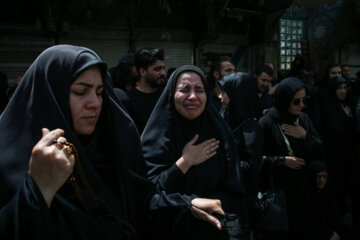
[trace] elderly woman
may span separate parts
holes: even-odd
[[[192,198],[178,195],[154,194],[154,185],[145,179],[145,163],[142,157],[141,142],[135,126],[114,93],[107,72],[107,66],[94,52],[86,48],[67,45],[58,45],[45,50],[35,61],[26,73],[0,120],[1,139],[0,144],[1,193],[0,198],[0,239],[115,239],[152,238],[144,222],[144,213],[148,207],[155,210],[159,207],[178,206],[190,208]],[[196,199],[207,209],[222,209],[213,200],[207,201]],[[177,201],[175,205],[172,200],[173,196]]]
[[[289,225],[289,229],[286,239],[304,239],[306,226],[305,210],[306,204],[306,185],[307,181],[304,166],[321,155],[318,151],[322,143],[309,117],[301,111],[307,98],[304,84],[299,80],[295,78],[288,78],[281,81],[274,95],[274,106],[259,121],[264,133],[264,161],[262,169],[263,175],[270,176],[274,181],[274,185],[275,189],[284,189],[287,202],[287,206]],[[264,234],[270,238],[275,239],[274,233],[277,239],[282,239],[282,234],[273,232]],[[269,188],[269,181],[266,181],[265,188]]]
[[[306,240],[324,239],[339,240],[340,238],[339,234],[345,234],[345,225],[342,220],[341,212],[338,205],[336,196],[331,185],[331,182],[327,180],[329,179],[327,163],[321,161],[312,161],[308,167],[309,171],[308,175],[309,185],[309,203],[307,211],[308,218],[307,221],[308,228]]]
[[[193,198],[197,196],[202,198],[219,199],[224,212],[242,214],[241,198],[243,189],[237,150],[231,131],[214,106],[208,101],[209,89],[206,78],[202,70],[194,66],[182,66],[172,74],[164,91],[153,111],[151,116],[142,135],[143,151],[148,168],[148,176],[156,185],[158,191],[165,191],[169,193],[177,193],[189,195]],[[217,239],[225,233],[207,223],[199,221],[191,216],[179,213],[169,217],[168,225],[169,232],[167,238],[190,239]],[[204,214],[197,202],[193,200],[193,210],[197,211],[194,215]],[[214,215],[209,210],[207,214]]]

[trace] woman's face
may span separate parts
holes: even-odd
[[[297,115],[300,113],[304,106],[304,102],[306,98],[306,93],[305,89],[300,89],[300,90],[296,92],[289,106],[288,112],[291,114],[296,115]]]
[[[325,185],[326,185],[328,177],[328,175],[327,171],[322,171],[317,174],[316,175],[316,182],[318,189],[324,189]]]
[[[347,87],[346,83],[342,83],[336,90],[336,94],[337,98],[341,101],[345,100],[347,96]]]
[[[185,72],[180,75],[177,81],[177,83],[174,97],[175,107],[178,113],[186,119],[191,120],[195,119],[195,118],[199,117],[204,110],[206,104],[207,98],[204,86],[200,76],[196,73],[192,72]]]
[[[71,110],[73,122],[73,126],[74,130],[77,135],[89,135],[93,133],[101,111],[102,105],[102,101],[103,83],[101,74],[99,69],[96,65],[88,69],[81,74],[77,78],[73,83],[70,88],[70,93],[69,102]]]

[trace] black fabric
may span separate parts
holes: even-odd
[[[322,131],[321,118],[321,112],[320,108],[314,87],[310,85],[305,85],[306,91],[306,93],[308,97],[308,102],[307,107],[302,110],[302,112],[306,113],[309,117],[314,125],[319,134],[321,135]]]
[[[307,211],[308,218],[307,221],[307,234],[306,239],[311,240],[320,239],[330,239],[334,231],[341,236],[342,238],[345,230],[345,227],[342,221],[341,212],[337,200],[336,195],[334,191],[331,186],[331,176],[329,176],[327,183],[323,189],[318,189],[316,182],[316,174],[317,174],[323,171],[328,171],[328,168],[325,162],[319,161],[314,161],[308,166],[309,172],[309,203]]]
[[[264,93],[263,93],[259,99],[258,105],[255,118],[256,116],[258,119],[264,115],[263,112],[266,109],[270,109],[273,105],[273,96],[266,92]]]
[[[45,127],[51,130],[59,128],[64,130],[66,139],[75,145],[78,151],[83,171],[89,185],[97,198],[105,202],[112,210],[113,214],[132,224],[138,231],[139,238],[143,237],[141,232],[145,230],[143,223],[144,214],[154,190],[153,186],[145,179],[145,167],[141,152],[141,143],[135,125],[121,105],[113,90],[106,70],[106,66],[93,51],[86,48],[67,45],[59,45],[47,49],[37,58],[27,71],[0,120],[0,167],[1,171],[6,173],[1,179],[0,239],[125,239],[124,231],[112,221],[98,216],[105,210],[103,204],[96,208],[83,184],[78,183],[88,208],[94,211],[90,213],[79,203],[69,180],[62,186],[55,196],[50,208],[48,208],[36,184],[27,172],[32,149],[41,138],[42,133],[41,129]],[[99,65],[103,78],[103,108],[94,133],[89,136],[76,136],[72,128],[72,118],[69,103],[69,93],[71,84],[79,73],[94,65]],[[170,206],[173,202],[163,193],[158,193],[150,203],[152,210],[161,206]],[[177,200],[177,206],[188,206],[190,199],[182,198]],[[74,169],[75,176],[78,180],[78,171]]]
[[[299,75],[299,80],[300,80],[305,84],[306,92],[306,93],[308,97],[308,103],[306,107],[301,111],[305,113],[310,117],[310,118],[318,132],[321,136],[321,118],[320,109],[317,97],[316,90],[314,86],[315,79],[311,73],[305,70],[303,70]]]
[[[343,77],[335,77],[330,79],[327,87],[320,97],[319,101],[321,112],[322,136],[325,145],[326,161],[329,167],[329,174],[331,175],[334,182],[334,188],[337,193],[340,206],[344,206],[345,196],[349,196],[352,184],[349,177],[352,175],[349,174],[356,165],[355,157],[357,148],[356,141],[356,130],[355,105],[349,95],[347,97],[343,102],[339,100],[336,95],[336,89],[342,84],[347,82]],[[348,106],[351,110],[352,116],[348,116],[343,109],[342,105]]]
[[[131,108],[127,110],[130,114],[135,123],[140,134],[142,133],[154,107],[156,104],[162,92],[162,88],[158,88],[155,92],[151,93],[145,93],[141,91],[140,91],[135,87],[131,89],[130,89],[128,93],[128,95],[130,100]]]
[[[174,104],[174,96],[177,80],[181,73],[189,71],[197,73],[201,78],[204,84],[207,96],[209,96],[209,88],[203,72],[198,68],[194,66],[184,66],[177,69],[171,76],[146,126],[141,138],[143,145],[143,152],[148,168],[148,173],[150,178],[156,185],[159,190],[164,190],[170,193],[177,192],[188,194],[194,194],[200,197],[213,198],[219,198],[222,202],[222,206],[225,211],[232,213],[239,213],[242,211],[241,206],[241,199],[243,195],[243,187],[242,177],[239,166],[237,149],[230,129],[220,115],[209,99],[206,104],[204,112],[195,120],[186,120],[177,113]],[[193,167],[184,175],[175,163],[181,157],[183,148],[187,142],[193,138],[195,134],[199,134],[199,139],[196,144],[212,137],[217,138],[221,143],[216,155],[210,159],[199,165]],[[171,221],[177,221],[176,225],[173,225],[173,232],[178,234],[176,237],[180,239],[194,239],[198,238],[215,239],[219,236],[219,231],[207,223],[199,221],[193,218],[186,217],[182,215],[177,215]],[[184,226],[187,221],[188,227]]]
[[[253,206],[256,200],[259,189],[259,171],[261,167],[262,161],[262,154],[264,143],[264,138],[262,130],[257,120],[251,118],[242,122],[233,132],[236,144],[237,144],[240,157],[241,161],[241,166],[243,170],[244,179],[247,184],[245,185],[246,191],[246,197],[249,203],[249,206]]]
[[[307,164],[314,160],[318,159],[322,153],[320,152],[322,143],[311,121],[307,115],[300,112],[298,116],[293,115],[288,112],[289,105],[296,92],[303,88],[303,84],[298,79],[292,78],[287,78],[280,82],[274,96],[274,105],[265,116],[258,121],[264,132],[264,150],[263,154],[267,156],[289,156],[289,151],[279,127],[282,123],[293,124],[298,117],[299,124],[307,131],[306,140],[300,139],[296,139],[290,136],[287,136],[295,156],[304,159]],[[264,177],[263,186],[265,189],[269,188],[268,184],[268,174],[273,173],[276,189],[284,188],[287,200],[287,205],[289,220],[289,233],[290,239],[297,239],[302,237],[305,233],[306,225],[305,227],[306,217],[305,213],[306,205],[307,179],[304,167],[299,170],[293,170],[284,166],[283,161],[279,164],[278,160],[274,162],[266,160],[277,158],[265,158],[262,173]]]
[[[288,231],[288,220],[285,194],[283,189],[275,191],[269,190],[263,194],[261,200],[260,197],[256,203],[258,213],[256,219],[256,229],[284,232]]]
[[[249,118],[257,118],[262,115],[259,115],[259,110],[261,113],[263,109],[259,109],[259,100],[257,88],[256,78],[252,74],[237,72],[224,76],[221,82],[225,91],[229,96],[230,102],[227,110],[226,117],[232,129],[236,128],[240,123]]]
[[[132,113],[128,111],[132,111],[131,104],[130,100],[127,94],[123,89],[119,88],[114,88],[114,91],[116,95],[121,102],[124,106],[125,108],[128,112],[131,117]]]

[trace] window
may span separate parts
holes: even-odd
[[[297,54],[301,54],[301,41],[303,40],[304,32],[304,20],[288,19],[280,19],[279,25],[280,43],[279,54],[280,58],[280,70],[290,70],[292,61]]]

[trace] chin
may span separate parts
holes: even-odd
[[[199,115],[195,114],[187,114],[183,116],[185,119],[192,120],[196,119]]]
[[[87,128],[85,129],[81,129],[78,131],[75,132],[79,135],[90,135],[94,132],[95,128]]]

